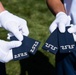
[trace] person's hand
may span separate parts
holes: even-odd
[[[8,62],[13,59],[12,47],[13,48],[19,47],[22,43],[23,42],[18,41],[13,41],[9,42],[2,40],[0,40],[0,62],[6,63],[7,62]]]
[[[71,25],[71,26],[68,30],[68,32],[73,34],[74,41],[76,42],[76,25]]]
[[[58,27],[60,32],[63,33],[65,32],[65,27],[70,25],[70,20],[71,20],[70,16],[68,16],[63,12],[59,12],[56,16],[56,18],[52,23],[49,28],[49,29],[51,33]]]
[[[6,11],[1,12],[0,15],[0,19],[1,25],[0,26],[4,28],[10,32],[12,33],[10,34],[12,34],[20,41],[24,40],[23,39],[23,35],[26,36],[28,36],[29,32],[27,25],[27,24],[26,20],[23,19],[17,16],[12,14],[9,12],[5,10]]]

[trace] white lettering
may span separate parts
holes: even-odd
[[[54,50],[59,49],[51,44],[47,43],[45,45],[46,47],[51,49]]]
[[[14,58],[19,58],[20,57],[27,56],[27,52],[23,52],[25,53],[20,53],[16,55],[14,55]]]
[[[63,46],[59,46],[64,50],[69,49],[74,49],[75,45],[67,45]]]
[[[31,50],[29,51],[33,53],[34,52],[36,48],[39,43],[40,42],[35,41],[35,43],[33,45]]]

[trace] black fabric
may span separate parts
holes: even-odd
[[[64,2],[64,0],[60,0],[62,1],[63,4]]]
[[[56,75],[76,75],[76,56],[75,55],[76,55],[76,51],[75,52],[71,52],[71,53],[59,53],[58,51],[56,55],[56,58],[55,61],[56,61],[55,67],[56,67]],[[73,53],[75,53],[73,54]],[[75,54],[75,55],[74,55]]]
[[[1,63],[0,61],[0,75],[7,75],[6,72],[5,63]]]

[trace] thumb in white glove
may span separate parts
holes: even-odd
[[[56,16],[56,18],[50,26],[49,29],[51,33],[58,27],[60,32],[63,33],[65,32],[65,27],[70,25],[70,20],[71,20],[70,16],[68,16],[63,12],[59,12]]]
[[[19,47],[22,43],[19,41],[13,41],[9,42],[2,40],[0,40],[0,62],[6,63],[7,62],[8,62],[13,59],[12,47],[13,48]]]
[[[72,25],[68,30],[68,32],[73,34],[74,41],[76,42],[76,25]]]
[[[23,35],[26,36],[28,36],[29,32],[27,25],[27,24],[26,20],[23,19],[19,17],[14,15],[7,11],[4,11],[0,13],[0,17],[1,27],[2,27],[11,32],[18,40],[22,41],[23,39]]]

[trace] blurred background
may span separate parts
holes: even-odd
[[[51,23],[54,19],[54,17],[50,11],[49,10],[46,4],[46,0],[1,0],[2,3],[5,8],[5,9],[14,14],[25,19],[27,21],[30,33],[29,36],[30,37],[40,41],[41,43],[41,44],[37,52],[34,56],[29,57],[29,58],[18,61],[11,61],[8,63],[6,63],[6,71],[8,75],[47,75],[45,74],[50,75],[54,75],[54,70],[55,72],[54,68],[55,64],[55,56],[52,54],[42,49],[42,47],[46,40],[49,36],[50,35],[49,28],[49,27]],[[7,31],[2,28],[0,28],[0,39],[7,40],[6,38],[7,36],[8,31]]]

